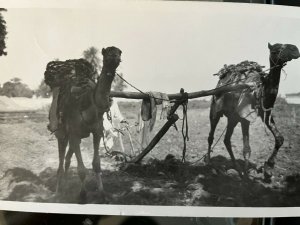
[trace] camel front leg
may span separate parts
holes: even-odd
[[[72,156],[74,152],[72,148],[69,147],[69,148],[66,155],[65,160],[65,176],[67,176],[68,171],[70,167],[71,161]]]
[[[58,138],[58,143],[59,161],[59,166],[57,172],[57,183],[56,192],[57,194],[61,192],[62,190],[62,184],[64,173],[64,166],[63,168],[64,163],[64,159],[67,145],[68,141],[68,138],[64,137],[65,138]]]
[[[101,174],[101,165],[99,153],[99,148],[101,137],[100,132],[97,132],[93,133],[93,142],[94,150],[93,161],[92,163],[93,169],[97,179],[97,184],[99,193],[101,193],[101,195],[104,191],[102,179]]]
[[[277,128],[274,120],[272,114],[271,116],[271,112],[266,112],[265,120],[264,121],[266,125],[273,135],[275,140],[275,145],[273,151],[271,155],[265,163],[264,166],[264,174],[265,178],[269,180],[272,176],[272,171],[274,167],[277,154],[280,148],[283,144],[284,142],[284,138]]]
[[[210,115],[210,124],[211,128],[209,133],[208,142],[208,149],[207,154],[204,160],[208,165],[210,162],[212,149],[212,145],[214,140],[214,136],[215,130],[220,119],[220,117],[216,112],[216,115],[215,116],[211,108]]]

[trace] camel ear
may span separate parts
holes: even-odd
[[[268,44],[268,48],[271,50],[273,46],[269,43]]]
[[[106,49],[104,48],[102,48],[102,55],[104,55],[106,51]]]

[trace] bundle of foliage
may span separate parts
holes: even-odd
[[[240,62],[242,63],[227,65],[225,63],[224,67],[217,73],[213,75],[218,76],[219,76],[220,80],[225,79],[227,82],[232,81],[244,80],[250,77],[254,77],[259,78],[262,76],[266,75],[264,71],[263,70],[264,66],[259,65],[257,62],[247,61],[248,60],[244,61]]]
[[[72,59],[74,60],[58,61],[52,61],[47,64],[46,70],[44,74],[45,84],[50,85],[51,89],[55,87],[63,87],[69,84],[73,84],[77,86],[86,83],[86,79],[92,80],[95,75],[96,71],[92,64],[87,61],[84,59]]]

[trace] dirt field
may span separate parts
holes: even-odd
[[[188,116],[190,140],[187,144],[187,150],[186,163],[181,163],[182,150],[181,121],[177,122],[179,133],[172,127],[150,154],[148,154],[141,165],[129,165],[126,171],[119,169],[125,166],[120,156],[111,157],[104,155],[106,150],[102,149],[102,163],[104,185],[107,195],[106,203],[113,204],[179,205],[216,206],[300,206],[300,176],[298,172],[300,168],[300,108],[282,102],[277,105],[274,113],[278,126],[285,138],[285,142],[279,152],[274,172],[274,176],[271,183],[263,183],[263,174],[257,174],[254,170],[250,172],[250,181],[242,181],[232,168],[229,157],[222,140],[214,147],[212,165],[206,166],[202,159],[207,149],[207,138],[209,130],[208,103],[201,101],[194,101],[189,104]],[[80,182],[76,172],[76,161],[73,157],[72,167],[65,184],[64,193],[59,196],[55,195],[56,171],[58,164],[57,144],[55,137],[50,135],[46,128],[47,122],[47,113],[44,118],[36,120],[26,119],[8,122],[0,124],[0,150],[1,154],[0,163],[0,199],[4,200],[77,203],[80,186]],[[270,133],[266,131],[261,121],[257,119],[250,128],[250,138],[252,150],[251,160],[254,167],[260,167],[271,153],[273,146],[273,138]],[[139,135],[134,125],[137,120],[137,115],[139,108],[139,103],[121,103],[119,107],[130,124],[135,148],[138,148]],[[242,159],[242,139],[240,125],[235,130],[232,140],[233,147],[236,158]],[[82,151],[86,167],[90,168],[93,154],[91,140],[87,139],[82,142]],[[216,141],[221,134],[226,124],[226,119],[222,118],[215,135]],[[129,155],[130,149],[129,139],[125,133],[124,139],[126,151]],[[91,197],[88,203],[104,203],[95,198]],[[156,124],[156,132],[165,122],[158,120]],[[121,151],[117,140],[114,147],[114,151]]]

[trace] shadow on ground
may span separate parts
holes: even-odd
[[[161,161],[154,159],[149,160],[144,164],[139,165],[135,164],[128,164],[121,166],[121,169],[116,171],[103,171],[103,178],[105,189],[107,193],[107,203],[111,204],[164,205],[220,206],[261,207],[300,206],[299,192],[300,190],[300,175],[296,174],[288,176],[280,181],[274,180],[269,184],[263,183],[262,176],[250,171],[250,179],[242,181],[235,170],[232,169],[231,163],[227,158],[220,156],[212,157],[212,164],[209,166],[203,164],[193,165],[187,163],[183,163],[169,154],[165,159]],[[77,175],[76,168],[72,168],[69,173],[64,185],[64,192],[59,195],[55,195],[56,182],[56,170],[51,168],[47,168],[37,175],[26,169],[17,167],[12,169],[7,170],[0,181],[2,194],[1,195],[2,199],[14,201],[47,202],[74,203],[78,203],[79,199],[80,185],[80,181]],[[102,203],[93,197],[87,203]],[[89,179],[93,180],[92,172],[90,171]],[[89,183],[93,186],[93,181]],[[252,164],[253,169],[256,166]]]

